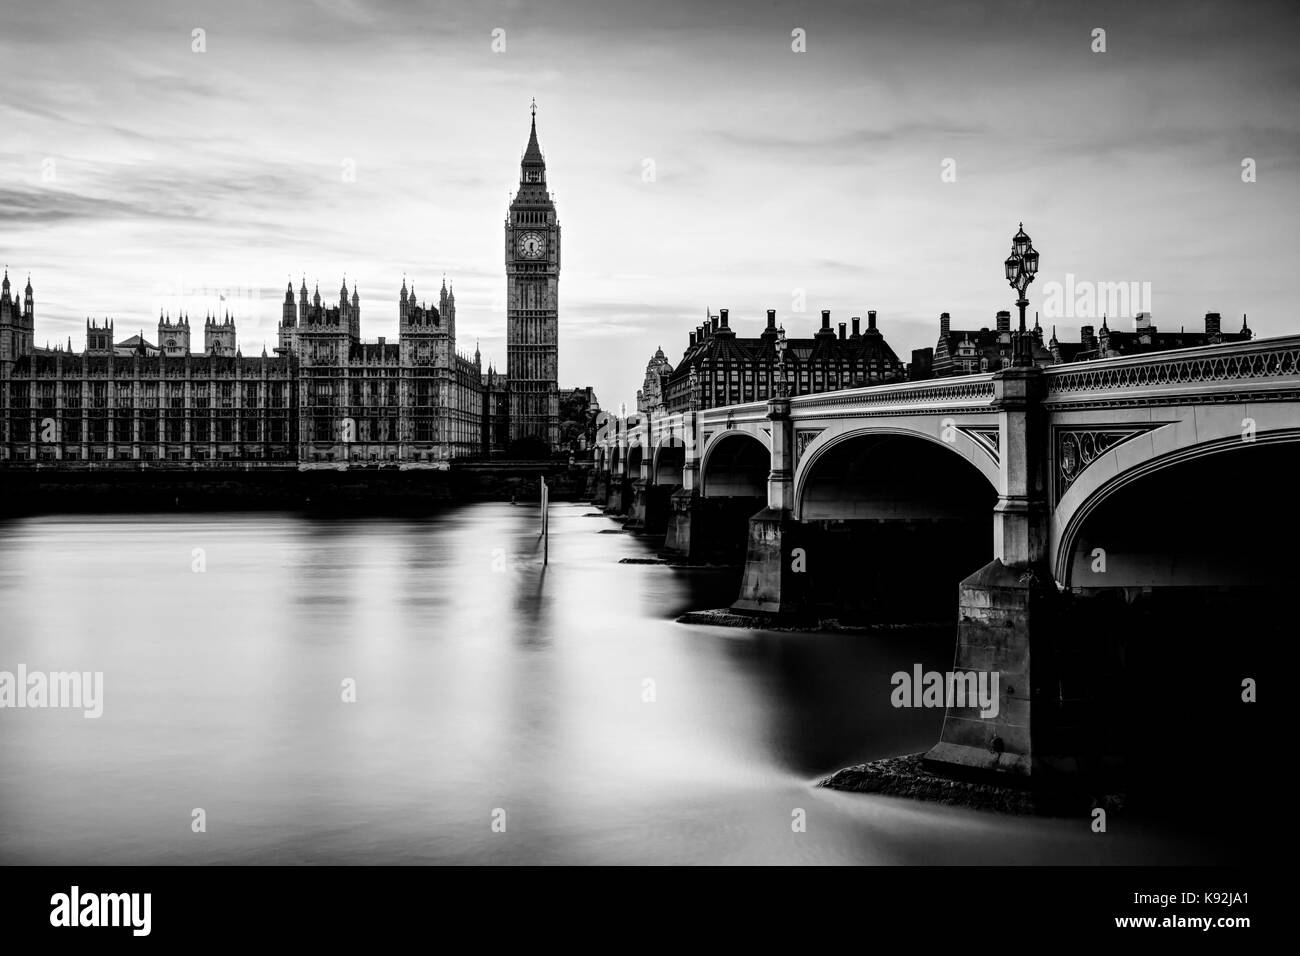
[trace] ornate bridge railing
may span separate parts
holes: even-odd
[[[1048,401],[1069,400],[1091,393],[1124,392],[1151,390],[1184,394],[1189,391],[1212,393],[1222,391],[1221,386],[1246,385],[1272,389],[1289,378],[1300,383],[1300,336],[1289,336],[1225,345],[1199,347],[1151,354],[1077,363],[1047,368]],[[1098,395],[1104,402],[1106,395]]]

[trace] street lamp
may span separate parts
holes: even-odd
[[[1027,288],[1034,279],[1039,267],[1039,253],[1033,248],[1031,239],[1024,231],[1022,222],[1017,233],[1013,238],[1011,255],[1004,262],[1005,274],[1009,283],[1018,293],[1017,305],[1019,310],[1019,329],[1014,343],[1013,364],[1020,367],[1032,366],[1033,362],[1030,340],[1026,330]]]

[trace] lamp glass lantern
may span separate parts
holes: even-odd
[[[1028,252],[1031,247],[1031,241],[1029,236],[1024,232],[1022,223],[1017,233],[1013,238],[1013,254],[1017,256],[1023,256]]]

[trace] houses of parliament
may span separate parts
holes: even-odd
[[[154,344],[140,334],[118,340],[113,320],[87,320],[85,349],[35,347],[35,299],[30,277],[20,299],[5,271],[0,291],[0,459],[6,465],[47,462],[237,462],[329,467],[329,463],[395,462],[405,467],[439,467],[450,459],[495,454],[549,455],[559,448],[558,329],[559,225],[537,136],[535,104],[529,139],[521,161],[520,180],[504,225],[507,302],[507,366],[504,373],[457,351],[455,294],[444,282],[436,305],[424,303],[404,281],[398,296],[398,341],[362,342],[360,295],[344,283],[336,305],[323,302],[318,288],[309,296],[305,278],[296,295],[291,282],[285,292],[274,355],[244,356],[238,346],[236,324],[228,314],[190,322],[188,315],[160,315]]]

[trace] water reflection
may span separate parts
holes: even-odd
[[[612,525],[580,505],[553,505],[549,566],[542,568],[535,507],[479,503],[421,519],[322,519],[288,515],[42,517],[0,524],[0,666],[105,671],[105,713],[97,722],[64,711],[0,711],[0,862],[87,863],[192,862],[1054,862],[1206,862],[1224,859],[1222,847],[1153,825],[1098,840],[1076,821],[1026,820],[810,788],[815,777],[863,758],[922,749],[936,739],[941,714],[889,707],[889,674],[918,662],[940,668],[951,659],[951,635],[939,633],[871,637],[758,632],[678,625],[672,620],[686,609],[724,605],[735,593],[734,573],[617,563],[649,552],[638,538],[596,533]],[[791,810],[808,810],[808,833],[791,832]],[[194,807],[207,811],[208,833],[189,831]],[[507,812],[507,833],[490,830],[494,809]],[[346,680],[356,681],[356,703],[341,700]],[[198,548],[207,570],[192,570]]]

